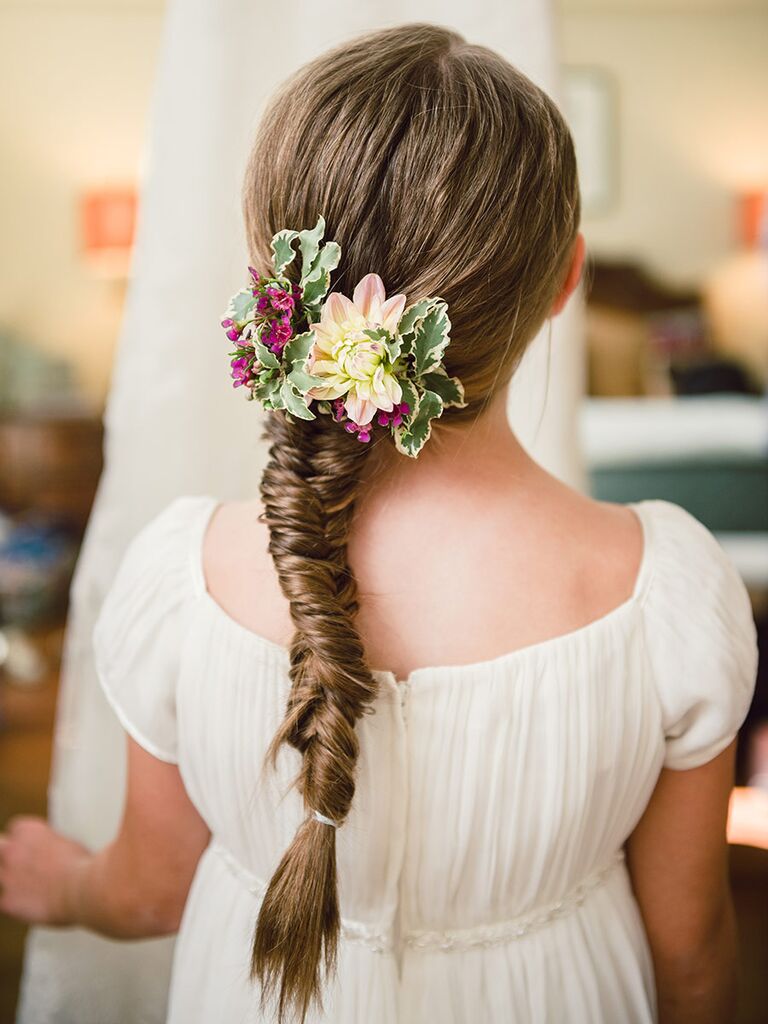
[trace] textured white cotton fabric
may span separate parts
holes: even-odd
[[[679,769],[703,764],[728,746],[744,718],[753,690],[757,655],[755,630],[745,587],[709,531],[680,507],[658,500],[633,505],[644,527],[645,548],[633,595],[613,611],[580,629],[484,662],[418,669],[402,682],[387,670],[375,670],[381,686],[373,714],[361,719],[359,779],[352,811],[337,833],[343,931],[336,978],[325,987],[323,1020],[337,1024],[465,1024],[479,1020],[487,1024],[640,1024],[656,1019],[652,961],[621,852],[646,805],[663,765]],[[281,720],[289,687],[287,650],[237,624],[207,593],[202,567],[202,536],[218,501],[208,495],[177,498],[143,528],[129,547],[95,626],[94,645],[99,681],[126,730],[156,757],[178,765],[190,796],[213,833],[191,887],[174,952],[168,1019],[172,1024],[272,1022],[248,978],[251,936],[264,887],[305,812],[291,783],[299,764],[297,752],[283,749],[276,773],[261,769],[267,746]]]

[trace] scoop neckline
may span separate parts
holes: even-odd
[[[641,605],[650,574],[650,532],[645,516],[646,500],[625,503],[635,514],[640,525],[642,537],[642,551],[631,595],[602,615],[572,630],[504,652],[491,658],[462,663],[416,667],[404,678],[400,678],[390,669],[369,668],[373,675],[385,678],[393,683],[396,690],[406,689],[422,677],[433,678],[438,674],[452,675],[459,672],[476,672],[527,657],[540,652],[544,648],[558,647],[577,640],[605,626]],[[232,629],[254,644],[279,656],[286,662],[290,663],[290,652],[287,647],[256,632],[238,621],[215,599],[208,589],[203,562],[203,548],[207,530],[215,512],[224,501],[209,495],[209,503],[194,542],[193,569],[197,591],[207,607]]]

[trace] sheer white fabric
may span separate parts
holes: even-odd
[[[277,14],[247,0],[170,0],[154,97],[134,270],[106,415],[106,464],[71,593],[49,806],[52,822],[65,833],[96,847],[111,839],[119,821],[124,783],[124,746],[120,725],[98,688],[90,640],[94,621],[127,543],[152,516],[177,494],[200,492],[235,498],[254,492],[265,455],[259,440],[259,411],[229,387],[218,320],[227,297],[242,281],[246,259],[240,215],[240,186],[246,155],[263,101],[288,72],[327,47],[359,31],[419,19],[455,26],[470,39],[497,48],[552,94],[558,96],[549,0],[521,0],[512,7],[485,0],[471,5],[415,0],[361,4],[338,0],[319,5],[288,5]],[[21,1024],[125,1024],[163,1021],[173,939],[118,944],[83,931],[35,928],[30,931],[18,1018]],[[531,348],[511,392],[510,415],[522,439],[544,464],[571,483],[581,478],[575,450],[575,407],[580,388],[581,309],[575,300]]]
[[[359,723],[361,755],[354,807],[336,836],[343,926],[338,973],[323,993],[326,1013],[309,1019],[337,1024],[509,1023],[648,1024],[656,1018],[652,962],[621,850],[649,800],[661,767],[690,768],[712,759],[734,738],[751,700],[757,665],[756,632],[745,587],[710,533],[680,507],[655,500],[634,505],[643,525],[646,545],[634,592],[622,605],[582,628],[481,663],[416,669],[402,682],[386,670],[375,670],[381,687],[372,714]],[[272,1007],[259,1011],[260,990],[248,981],[251,934],[265,886],[305,811],[292,783],[300,764],[295,750],[283,751],[276,774],[261,771],[266,749],[283,715],[288,688],[288,651],[239,625],[207,594],[202,569],[202,537],[217,500],[191,495],[173,501],[132,543],[96,624],[94,642],[101,683],[119,718],[140,744],[179,767],[189,794],[213,833],[192,884],[175,951],[168,1020],[173,1024],[274,1020]]]

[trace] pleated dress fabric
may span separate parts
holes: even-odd
[[[573,632],[479,663],[416,669],[404,682],[386,670],[374,670],[381,687],[373,712],[358,723],[361,751],[354,807],[337,834],[342,933],[336,976],[326,981],[322,1006],[307,1021],[340,1024],[565,1024],[644,1024],[655,1020],[653,965],[622,849],[642,814],[663,766],[683,770],[705,763],[729,745],[746,714],[756,676],[756,636],[746,589],[712,535],[680,506],[650,500],[633,506],[643,525],[644,551],[633,595],[610,613]],[[134,538],[103,606],[93,636],[99,679],[126,731],[155,757],[178,765],[186,790],[213,834],[196,870],[176,941],[167,1020],[173,1024],[251,1024],[275,1020],[274,1008],[249,979],[251,939],[264,888],[305,813],[292,783],[300,764],[296,751],[282,749],[275,772],[263,768],[264,754],[283,714],[289,688],[288,651],[235,622],[207,592],[202,567],[202,539],[218,499],[190,494],[173,501]]]

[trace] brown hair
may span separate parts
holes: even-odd
[[[327,238],[339,241],[343,256],[332,286],[347,295],[368,271],[381,275],[388,293],[405,292],[409,303],[430,294],[446,299],[453,329],[444,364],[464,382],[468,406],[446,410],[435,426],[475,417],[492,395],[510,379],[526,347],[546,319],[566,277],[579,224],[580,202],[574,149],[567,125],[552,99],[494,51],[468,43],[454,31],[427,24],[409,24],[357,37],[305,65],[281,87],[262,120],[244,181],[244,210],[251,262],[260,273],[270,273],[270,237],[281,228],[303,229],[325,216]],[[372,444],[361,443],[326,415],[307,422],[271,412],[265,431],[271,444],[261,486],[270,550],[295,628],[290,651],[291,690],[286,715],[267,753],[273,765],[283,743],[295,748],[303,757],[297,785],[307,808],[343,823],[353,800],[358,746],[354,724],[373,706],[377,690],[356,625],[356,582],[347,562],[347,542],[362,470]],[[253,943],[252,974],[262,982],[262,996],[278,992],[278,1019],[295,1010],[301,1021],[321,991],[321,970],[334,971],[340,923],[336,870],[336,830],[307,814],[271,879],[260,910]]]

